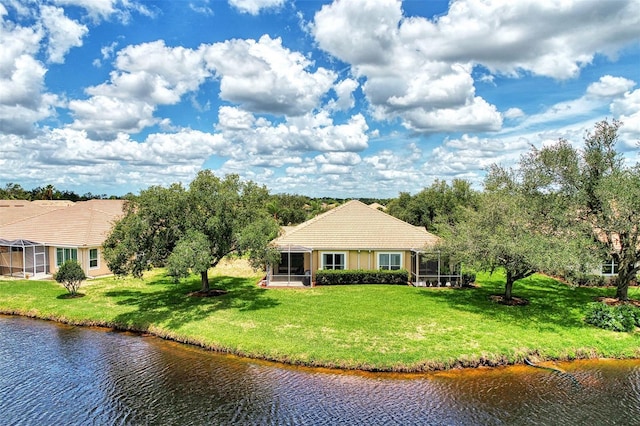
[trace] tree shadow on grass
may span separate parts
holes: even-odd
[[[187,294],[200,289],[200,281],[192,280],[182,283],[174,283],[169,279],[158,278],[148,284],[156,287],[159,281],[164,282],[165,288],[152,292],[140,291],[127,289],[110,291],[105,293],[105,297],[117,299],[114,304],[134,307],[138,309],[115,316],[115,323],[143,331],[148,330],[149,326],[161,324],[171,329],[175,329],[185,324],[203,319],[215,312],[227,309],[233,309],[241,311],[249,311],[272,308],[278,305],[278,301],[268,296],[267,290],[247,284],[247,278],[222,276],[211,279],[212,288],[219,288],[225,290],[225,294],[215,297],[192,297]]]
[[[466,289],[448,289],[448,291],[430,291],[426,289],[419,294],[425,297],[447,305],[456,310],[470,312],[492,321],[504,322],[521,327],[528,330],[549,331],[557,330],[558,327],[567,328],[586,328],[591,327],[583,321],[586,305],[605,293],[605,290],[599,288],[573,287],[561,283],[551,278],[541,275],[535,275],[515,282],[512,295],[529,300],[529,304],[518,306],[506,306],[491,300],[491,296],[504,293],[505,282],[503,274],[495,274],[490,276],[485,276],[480,280],[478,288]]]

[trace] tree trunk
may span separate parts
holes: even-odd
[[[512,291],[514,280],[512,275],[511,272],[507,271],[506,278],[507,278],[505,288],[505,294],[504,296],[505,300],[511,300],[512,298]]]
[[[635,277],[635,265],[629,262],[624,262],[624,261],[619,264],[619,270],[617,278],[616,298],[622,301],[628,301],[628,290],[630,283]]]
[[[201,274],[201,280],[202,286],[201,291],[204,292],[208,292],[210,289],[208,277],[208,271],[202,271]]]

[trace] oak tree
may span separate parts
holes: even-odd
[[[104,244],[104,256],[109,267],[115,274],[141,276],[144,271],[155,266],[167,266],[170,274],[177,279],[192,273],[200,274],[203,292],[209,291],[208,269],[217,265],[225,256],[235,253],[247,256],[254,267],[269,261],[276,255],[268,246],[268,242],[278,234],[278,224],[264,207],[269,195],[267,189],[250,181],[241,181],[238,175],[228,175],[222,179],[216,176],[209,169],[200,172],[187,188],[175,183],[167,188],[156,186],[150,187],[126,203],[125,214],[114,226]]]

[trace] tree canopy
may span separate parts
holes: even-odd
[[[618,131],[622,123],[614,120],[610,123],[605,120],[595,124],[594,131],[586,133],[583,150],[575,148],[565,140],[538,150],[534,149],[523,162],[523,169],[531,186],[556,195],[557,200],[563,200],[563,209],[569,222],[582,226],[583,231],[587,233],[600,249],[602,258],[609,255],[619,266],[617,281],[616,297],[626,301],[628,286],[635,278],[640,266],[640,165],[627,166],[622,154],[617,151]]]
[[[192,272],[201,274],[202,291],[209,291],[208,269],[218,264],[222,258],[233,253],[246,254],[254,265],[262,264],[276,255],[267,246],[268,242],[277,235],[279,228],[277,222],[264,207],[269,195],[267,189],[250,181],[241,181],[237,175],[227,175],[223,180],[208,170],[200,172],[186,189],[180,184],[174,184],[167,188],[154,186],[143,191],[126,204],[124,217],[115,224],[104,244],[104,256],[109,267],[115,274],[141,276],[144,271],[154,266],[167,266],[170,274],[178,279]]]
[[[485,191],[479,195],[477,208],[466,208],[463,219],[444,228],[441,249],[453,259],[477,270],[493,271],[502,267],[506,274],[504,299],[512,300],[513,283],[540,271],[552,272],[570,268],[585,260],[584,241],[579,240],[580,234],[565,226],[558,214],[560,210],[548,208],[550,200],[547,194],[529,192],[520,175],[514,169],[507,169],[494,165],[489,172],[485,181]]]
[[[460,179],[454,179],[450,186],[446,181],[436,180],[432,185],[413,196],[406,192],[400,193],[398,198],[391,200],[387,205],[386,212],[400,219],[417,226],[422,226],[432,232],[438,232],[438,226],[442,224],[452,225],[460,220],[463,209],[467,207],[476,207],[478,193],[472,189],[470,182]]]

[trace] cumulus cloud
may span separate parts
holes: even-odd
[[[103,176],[102,180],[105,185],[133,185],[144,187],[154,184],[165,184],[179,180],[185,182],[191,180],[208,157],[216,155],[226,155],[226,141],[218,135],[187,129],[178,132],[150,134],[143,142],[137,142],[122,132],[112,141],[101,141],[90,139],[85,131],[66,128],[47,131],[30,140],[9,135],[0,135],[0,144],[13,148],[3,152],[3,166],[0,171],[0,180],[11,181],[18,179],[31,180],[34,169],[38,171],[37,181],[78,185],[99,186],[95,181],[95,176]],[[60,182],[60,176],[73,176],[73,182]]]
[[[622,141],[628,149],[638,148],[638,141],[640,141],[640,88],[633,91],[625,93],[621,98],[617,99],[612,103],[611,108],[612,113],[619,118],[623,125],[620,129],[620,135]]]
[[[479,0],[458,0],[451,3],[448,13],[432,21],[424,18],[411,18],[406,20],[400,29],[416,49],[426,50],[431,58],[448,62],[471,61],[481,64],[496,72],[516,75],[521,71],[531,72],[535,74],[560,79],[575,77],[583,67],[591,62],[596,54],[612,55],[625,44],[637,39],[640,16],[637,12],[640,5],[637,0],[615,0],[604,2],[573,0],[558,2],[542,2],[535,0],[526,0],[514,2],[490,2]]]
[[[589,85],[587,89],[587,95],[604,98],[609,98],[616,97],[625,93],[635,86],[636,82],[622,77],[616,77],[609,75],[605,75],[599,79],[599,81]]]
[[[36,59],[36,55],[40,49],[40,45],[44,37],[44,33],[40,27],[24,27],[5,20],[8,11],[0,4],[0,61],[0,128],[3,133],[9,133],[25,135],[31,134],[34,130],[34,124],[38,121],[48,117],[54,113],[54,106],[58,100],[56,96],[45,92],[44,77],[47,71],[43,63]]]
[[[257,118],[248,112],[236,107],[221,107],[219,113],[219,122],[217,128],[229,143],[234,146],[237,157],[249,155],[263,156],[267,155],[278,156],[316,152],[357,152],[368,148],[367,124],[363,115],[357,114],[351,117],[344,123],[337,124],[324,112],[297,117],[288,117],[284,122],[275,123],[263,118]]]
[[[202,49],[196,50],[180,47],[168,47],[161,41],[128,46],[118,52],[115,63],[116,69],[111,73],[109,81],[96,86],[88,87],[85,91],[90,97],[85,100],[73,100],[69,102],[69,107],[75,119],[71,127],[77,129],[85,129],[91,137],[104,138],[112,138],[120,132],[134,133],[159,122],[153,115],[157,105],[170,105],[178,103],[184,94],[197,89],[211,74],[204,64]]]
[[[351,78],[347,78],[335,84],[333,88],[337,96],[337,99],[332,99],[327,107],[329,110],[340,110],[345,111],[354,107],[355,103],[355,99],[353,93],[358,87],[359,85],[357,81]]]
[[[586,2],[582,1],[542,2],[535,0],[512,2],[490,2],[478,0],[458,0],[451,3],[447,14],[433,19],[405,16],[398,0],[383,0],[375,2],[353,0],[332,2],[317,13],[311,26],[311,32],[322,49],[351,65],[354,74],[365,79],[363,90],[379,119],[400,118],[406,127],[418,132],[449,131],[457,126],[459,118],[465,117],[462,130],[471,131],[498,130],[502,125],[502,117],[494,106],[477,96],[471,72],[476,65],[482,65],[492,72],[518,77],[523,72],[560,79],[575,77],[585,65],[590,64],[596,54],[614,55],[622,46],[637,39],[640,25],[639,4],[637,0],[616,0],[609,2]],[[608,84],[611,91],[613,82],[604,80],[602,84]],[[593,87],[594,94],[605,87]],[[481,75],[480,80],[487,81],[487,75]]]
[[[206,48],[205,57],[208,65],[220,80],[220,98],[240,105],[245,109],[252,112],[293,115],[302,115],[316,108],[322,96],[330,90],[337,74],[320,66],[314,71],[309,70],[314,64],[298,52],[294,52],[282,46],[282,40],[264,35],[258,41],[236,39],[214,44]]]
[[[412,20],[403,17],[400,2],[393,0],[374,2],[356,0],[325,5],[315,16],[311,31],[321,48],[351,65],[355,76],[367,79],[362,88],[378,119],[400,118],[405,126],[417,132],[434,132],[451,130],[464,116],[464,128],[479,130],[498,130],[503,122],[495,107],[475,95],[474,81],[471,75],[472,67],[469,62],[449,62],[432,58],[426,48],[416,48],[415,29],[404,30],[405,26],[414,24]],[[350,37],[344,37],[345,31]]]
[[[252,15],[258,15],[262,10],[267,9],[273,9],[282,6],[285,2],[285,0],[229,0],[229,4],[239,10],[240,12],[245,13]]]
[[[444,144],[435,148],[430,155],[425,165],[433,174],[444,177],[465,177],[479,184],[479,177],[486,168],[492,164],[511,165],[519,159],[521,153],[529,149],[529,140],[521,136],[506,138],[483,138],[466,134],[459,138],[447,140]]]
[[[525,114],[523,110],[519,108],[513,107],[511,108],[510,108],[504,113],[504,117],[508,119],[517,119],[525,116]]]
[[[63,63],[66,53],[73,47],[77,47],[82,46],[82,39],[88,32],[88,28],[84,25],[80,24],[76,21],[69,18],[64,14],[64,9],[50,6],[41,6],[42,22],[47,31],[49,40],[47,51],[49,61],[53,63]]]

